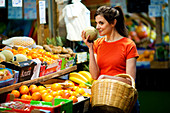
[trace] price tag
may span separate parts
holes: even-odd
[[[12,7],[22,7],[22,0],[12,0]]]
[[[149,16],[152,17],[161,17],[162,15],[162,6],[160,5],[149,5]]]
[[[168,0],[152,0],[150,1],[151,5],[160,5],[166,3],[168,3]]]
[[[0,0],[0,7],[5,7],[5,0]]]
[[[46,16],[45,5],[45,1],[39,1],[39,14],[40,20],[40,24],[45,24],[46,22]]]

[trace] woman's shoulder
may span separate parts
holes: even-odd
[[[101,37],[103,38],[98,38],[93,42],[99,44],[103,42],[104,42],[105,38],[106,37]]]
[[[133,40],[126,37],[124,37],[124,42],[127,44],[135,44],[135,42]]]

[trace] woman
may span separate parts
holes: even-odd
[[[100,36],[105,36],[101,38],[99,38],[92,43],[88,42],[88,38],[91,36],[85,37],[85,33],[86,32],[82,31],[82,36],[81,36],[86,45],[88,46],[90,55],[89,68],[89,70],[91,74],[93,79],[108,79],[106,78],[112,79],[112,78],[131,84],[131,80],[120,77],[114,77],[114,75],[125,73],[131,75],[135,80],[136,76],[136,59],[138,56],[138,54],[135,43],[130,39],[126,38],[128,37],[128,32],[126,28],[124,20],[124,16],[121,8],[119,7],[115,7],[113,8],[105,6],[100,6],[97,10],[94,16],[95,18],[96,24],[96,28],[98,31]]]

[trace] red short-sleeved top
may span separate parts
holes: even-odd
[[[137,51],[136,44],[130,39],[125,37],[121,39],[114,42],[107,42],[105,41],[105,37],[101,38],[99,38],[95,41],[94,42],[94,53],[97,54],[97,61],[100,71],[100,75],[109,75],[113,76],[117,74],[126,73],[126,60],[130,58],[137,57],[138,57],[138,53]]]

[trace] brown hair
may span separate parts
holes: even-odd
[[[116,29],[119,34],[125,37],[128,37],[128,31],[126,27],[124,19],[124,15],[121,7],[120,6],[112,7],[114,8],[106,6],[102,6],[98,8],[94,16],[94,18],[98,15],[102,15],[108,22],[110,24],[114,22],[114,18],[115,20],[116,18],[117,22],[115,26]]]

